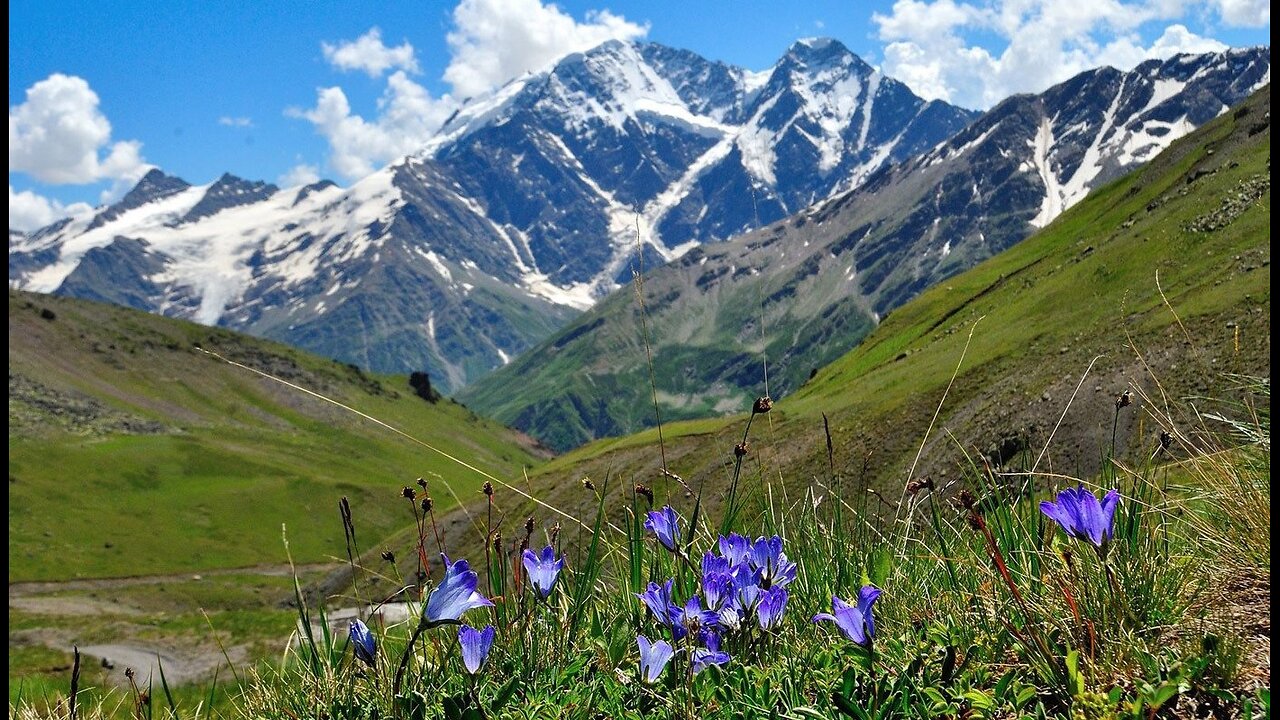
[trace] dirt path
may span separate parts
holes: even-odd
[[[235,568],[225,568],[194,572],[108,578],[91,578],[54,581],[9,582],[9,599],[21,597],[67,591],[91,591],[120,588],[140,585],[182,582],[200,578],[233,575],[258,575],[268,577],[289,577],[295,572],[302,574],[333,571],[342,567],[340,563],[312,563],[292,567],[287,564],[272,564]]]
[[[149,685],[156,689],[162,687],[161,671],[163,667],[164,681],[172,686],[208,677],[221,667],[225,672],[226,662],[220,653],[205,653],[191,654],[166,648],[160,649],[120,643],[82,646],[80,650],[83,655],[96,659],[107,672],[108,679],[113,685],[125,687],[129,684],[125,671],[129,668],[134,670],[135,680],[140,687],[145,688]]]
[[[19,582],[9,584],[9,612],[69,618],[111,618],[111,626],[121,628],[111,633],[117,637],[95,637],[99,642],[78,647],[94,666],[103,668],[111,685],[128,687],[125,669],[133,668],[138,686],[159,688],[161,667],[168,684],[173,685],[209,678],[215,671],[227,673],[227,659],[220,650],[194,638],[175,638],[158,642],[131,637],[128,629],[133,619],[148,614],[124,600],[111,599],[112,591],[141,587],[171,585],[221,577],[250,575],[287,578],[294,574],[330,577],[341,572],[345,566],[337,563],[317,563],[290,567],[287,563],[143,576]],[[53,625],[9,632],[9,647],[37,645],[68,652],[77,641],[79,632],[68,628],[62,619]],[[232,662],[239,665],[251,660],[249,646],[232,644],[227,650]]]

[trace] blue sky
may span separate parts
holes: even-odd
[[[1016,91],[1037,91],[1096,64],[1131,65],[1147,57],[1269,43],[1268,0],[1072,0],[972,0],[784,1],[568,0],[551,5],[534,0],[469,0],[406,2],[125,3],[18,0],[10,4],[9,84],[10,126],[10,226],[26,229],[122,194],[151,165],[199,184],[226,172],[283,184],[327,176],[344,184],[412,149],[468,94],[482,93],[524,70],[537,70],[556,56],[614,37],[653,40],[755,70],[767,69],[799,37],[830,36],[922,94],[981,109]]]

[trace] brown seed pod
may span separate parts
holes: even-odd
[[[913,496],[922,490],[933,489],[934,483],[930,475],[907,482],[906,491]]]
[[[752,413],[755,414],[762,414],[767,413],[772,409],[773,401],[769,396],[764,396],[756,399],[753,404]]]

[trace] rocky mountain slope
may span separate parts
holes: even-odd
[[[426,370],[443,390],[455,390],[513,358],[630,278],[632,265],[656,266],[696,247],[771,222],[861,183],[877,171],[924,151],[962,130],[977,114],[939,102],[925,102],[830,39],[797,42],[770,70],[754,73],[660,45],[613,42],[563,59],[545,71],[522,77],[462,108],[424,149],[344,189],[329,183],[284,189],[227,175],[200,187],[153,170],[121,201],[87,216],[66,220],[26,235],[10,233],[10,286],[102,300],[269,337],[379,371]]]
[[[950,140],[912,160],[874,173],[859,187],[770,226],[720,244],[700,246],[644,278],[644,326],[634,291],[617,293],[525,355],[459,395],[465,402],[565,449],[596,437],[629,433],[655,422],[644,330],[653,358],[657,397],[664,418],[695,417],[739,409],[744,401],[760,394],[786,395],[816,371],[852,348],[888,314],[922,290],[1014,245],[1110,180],[1148,160],[1194,128],[1218,116],[1269,80],[1269,47],[1145,62],[1126,74],[1110,68],[1088,71],[1039,95],[1015,96],[996,106]]]
[[[1254,391],[1270,378],[1270,86],[1173,145],[1141,168],[1095,191],[1043,229],[1013,247],[929,289],[889,314],[858,347],[834,361],[751,423],[738,496],[751,508],[768,507],[778,523],[810,510],[811,498],[830,513],[833,499],[901,519],[912,512],[927,513],[928,493],[910,494],[908,481],[930,479],[942,498],[984,483],[973,477],[984,461],[1014,484],[1029,481],[1023,471],[1036,466],[1042,491],[1073,477],[1094,478],[1114,439],[1121,483],[1148,474],[1164,430],[1179,438],[1155,461],[1179,463],[1188,451],[1237,442],[1231,427],[1214,413],[1250,426],[1269,417],[1269,391]],[[704,517],[715,518],[734,474],[735,446],[742,441],[752,403],[745,399],[732,416],[664,423],[661,437],[654,429],[593,442],[560,456],[530,475],[529,487],[541,500],[590,524],[601,504],[597,495],[582,489],[581,478],[592,478],[598,491],[608,479],[606,509],[621,526],[636,482],[651,487],[658,505],[669,502],[689,518],[700,492]],[[535,506],[514,507],[509,494],[498,498],[511,518],[532,514],[543,525],[562,520]],[[1116,410],[1116,399],[1130,390],[1131,404]]]

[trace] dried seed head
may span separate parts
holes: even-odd
[[[424,513],[429,513],[433,508],[433,499],[428,495],[422,498],[421,503],[421,508]]]
[[[403,497],[412,501],[416,498],[416,491],[412,487],[406,486],[402,490],[402,495]]]
[[[489,481],[487,481],[483,484],[482,493],[488,497],[492,497],[494,493],[493,484]]]
[[[963,489],[959,495],[959,499],[961,506],[967,510],[974,511],[977,505],[977,499],[972,492],[967,489]]]
[[[124,673],[126,677],[131,680],[135,678],[135,672],[132,667],[126,667]]]
[[[980,513],[976,510],[971,510],[968,515],[967,519],[970,526],[975,530],[981,531],[985,528],[985,523]]]
[[[386,562],[394,564],[396,559],[395,553],[390,550],[384,550],[381,554],[382,559]]]
[[[561,530],[561,525],[557,522],[550,530],[549,534],[550,538],[550,545],[556,545],[558,540],[559,535]]]
[[[768,413],[771,409],[773,405],[773,401],[768,395],[755,399],[752,410],[753,414],[761,414]]]
[[[906,490],[909,494],[914,495],[922,490],[933,489],[934,483],[930,475],[925,477],[915,479],[907,483]]]
[[[491,536],[491,545],[494,551],[500,553],[502,552],[502,536],[500,532],[495,530]]]
[[[589,477],[582,477],[581,483],[584,488],[589,491],[595,491],[595,485]]]
[[[1128,406],[1132,404],[1132,392],[1127,389],[1117,397],[1115,403],[1117,410]]]
[[[637,484],[635,487],[636,494],[645,497],[650,505],[652,505],[654,501],[654,495],[652,489],[643,484]]]
[[[1168,450],[1171,446],[1174,438],[1170,432],[1162,430],[1159,439],[1160,445],[1162,450]]]
[[[524,527],[526,536],[531,536],[535,528],[535,520],[533,516],[530,516],[526,519]]]
[[[416,484],[420,486],[424,491],[427,489],[427,483],[424,478],[420,477],[416,480]]]
[[[735,456],[740,458],[746,456],[748,453],[749,443],[743,442],[735,445],[734,450]]]

